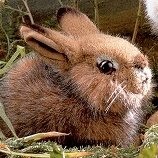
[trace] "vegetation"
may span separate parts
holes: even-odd
[[[29,136],[22,138],[15,138],[3,139],[3,141],[0,141],[0,156],[4,156],[6,154],[8,158],[15,157],[30,157],[35,158],[33,157],[44,158],[58,158],[69,157],[67,158],[74,157],[81,157],[85,156],[88,158],[105,158],[103,157],[112,158],[156,158],[158,155],[158,125],[153,125],[150,129],[149,128],[145,134],[143,143],[141,146],[137,147],[132,146],[128,148],[121,148],[113,146],[106,148],[101,146],[96,146],[90,147],[90,146],[83,148],[82,147],[78,148],[76,147],[68,149],[64,149],[59,145],[58,145],[54,142],[46,141],[48,142],[42,141],[39,142],[39,140],[49,137],[62,136],[67,134],[55,132],[41,133],[30,136]]]
[[[86,156],[90,158],[99,158],[97,157],[106,158],[104,157],[111,158],[154,158],[158,156],[158,125],[155,125],[148,129],[143,137],[143,141],[142,145],[137,147],[133,146],[126,148],[121,148],[112,146],[107,148],[101,146],[87,147],[83,148],[83,147],[78,148],[64,149],[59,145],[54,142],[47,141],[47,142],[41,140],[44,138],[53,137],[67,135],[63,133],[52,132],[44,133],[40,133],[30,136],[22,138],[18,138],[12,126],[10,121],[7,117],[4,111],[3,105],[0,104],[0,116],[6,123],[12,132],[14,137],[7,139],[0,129],[0,157],[40,157],[45,158],[50,157],[50,158],[73,157],[81,157]],[[19,7],[19,9],[12,8],[6,4],[8,3],[3,1],[5,0],[0,0],[0,76],[3,76],[11,67],[14,62],[19,58],[23,57],[30,49],[25,45],[23,40],[18,37],[17,29],[22,21],[24,21],[24,16],[28,16],[31,23],[34,23],[34,20],[30,11],[26,0],[22,0],[24,7]],[[93,3],[94,9],[94,19],[98,27],[100,23],[99,14],[99,5],[98,0],[89,0]],[[139,2],[138,17],[136,20],[136,23],[133,35],[132,42],[135,43],[139,27],[140,22],[141,10],[141,2]],[[154,56],[150,57],[152,61],[153,69],[156,80],[158,77],[158,62],[157,64],[158,57],[156,52]],[[54,20],[51,19],[44,22],[45,25],[52,26],[56,25]],[[75,6],[78,10],[80,0],[71,1],[71,5]],[[146,51],[149,52],[157,47],[157,43],[149,50]],[[5,21],[5,26],[4,23],[4,17],[8,17],[9,21]],[[58,0],[59,5],[63,5],[63,1]],[[9,25],[9,27],[6,26]]]

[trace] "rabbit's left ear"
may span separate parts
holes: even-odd
[[[79,48],[77,42],[73,39],[60,33],[60,32],[36,25],[33,25],[29,26],[21,26],[20,31],[21,35],[24,39],[27,44],[31,46],[34,50],[43,56],[49,59],[53,60],[66,61],[70,63],[77,59],[78,57],[78,50]]]
[[[74,36],[74,37],[78,37],[85,36],[85,35],[99,33],[99,31],[94,23],[84,14],[77,10],[73,8],[67,7],[62,7],[64,8],[60,8],[57,13],[57,17],[59,24],[64,32],[65,32]]]

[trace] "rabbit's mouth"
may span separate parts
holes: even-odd
[[[105,109],[105,113],[108,113],[109,111],[114,112],[125,112],[125,111],[130,109],[134,107],[137,108],[141,107],[141,102],[143,98],[143,95],[139,93],[134,93],[130,90],[128,89],[126,81],[124,81],[120,83],[112,83],[113,88],[114,89],[110,91],[112,92],[108,98],[105,103],[106,103]]]
[[[150,90],[151,90],[152,86],[151,79],[152,81],[152,76],[151,69],[148,67],[146,67],[142,69],[140,68],[135,70],[134,73],[135,78],[137,82],[136,87],[134,87],[138,90],[137,91],[144,95],[147,95]]]
[[[131,107],[135,107],[137,108],[141,106],[142,100],[144,100],[144,101],[149,99],[151,95],[152,85],[151,80],[152,76],[151,71],[149,68],[144,68],[144,70],[136,70],[134,74],[135,81],[130,84],[125,80],[120,83],[111,83],[111,84],[114,89],[110,91],[112,92],[106,102],[107,103],[106,106],[105,112],[108,112],[109,110],[114,111],[120,111],[126,107],[130,108]]]

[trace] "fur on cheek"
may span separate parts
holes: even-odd
[[[128,90],[126,90],[127,85],[126,82],[122,82],[117,80],[112,80],[112,76],[110,75],[106,75],[99,72],[96,76],[96,72],[93,72],[91,68],[87,65],[77,66],[71,70],[70,78],[71,78],[74,83],[71,83],[73,91],[73,93],[77,93],[76,96],[78,96],[87,102],[90,107],[100,111],[105,111],[106,113],[111,112],[116,112],[125,113],[127,109],[131,108],[140,107],[141,107],[141,105],[142,95],[133,94],[132,92],[128,92]]]
[[[77,66],[71,70],[71,74],[70,75],[72,79],[75,84],[77,91],[80,91],[79,95],[86,100],[91,104],[92,108],[95,108],[101,110],[105,109],[105,102],[108,98],[110,89],[111,89],[111,85],[109,81],[108,83],[107,80],[110,81],[110,76],[105,76],[105,75],[100,73],[100,71],[96,76],[96,70],[94,70],[86,64],[78,66]]]

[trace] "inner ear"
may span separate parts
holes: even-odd
[[[53,60],[66,61],[70,62],[71,63],[77,60],[77,59],[79,55],[79,46],[76,40],[73,38],[69,36],[66,36],[60,32],[47,28],[40,26],[35,25],[31,26],[26,26],[22,25],[20,29],[21,36],[23,37],[26,43],[32,47],[35,51],[43,56],[44,56]]]
[[[26,42],[30,44],[29,45],[35,49],[39,54],[49,59],[57,60],[62,61],[68,61],[68,59],[66,55],[58,52],[58,51],[45,43],[42,43],[44,42],[38,40],[34,38],[30,38],[29,41]]]

